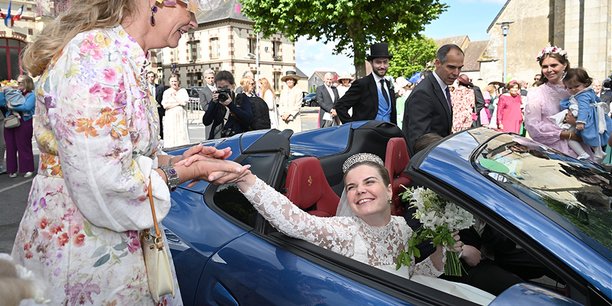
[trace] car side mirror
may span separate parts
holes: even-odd
[[[576,306],[581,304],[571,299],[546,289],[527,283],[519,283],[507,289],[495,298],[488,306],[516,306],[519,300],[521,305],[553,305]]]

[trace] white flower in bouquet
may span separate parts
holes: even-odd
[[[434,245],[441,245],[446,247],[450,247],[454,245],[455,241],[452,234],[457,231],[468,228],[474,224],[474,219],[473,215],[458,206],[443,199],[434,192],[430,190],[421,187],[409,189],[403,186],[406,191],[399,195],[403,201],[408,201],[411,207],[417,208],[413,216],[421,222],[422,227],[415,232],[408,242],[408,250],[399,255],[397,265],[398,270],[403,264],[409,266],[413,257],[420,257],[420,252],[417,247],[422,242],[431,239]],[[457,276],[461,276],[461,265],[458,254],[453,252],[449,252],[446,257],[445,270],[445,275]]]

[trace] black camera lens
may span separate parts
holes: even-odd
[[[224,102],[222,101],[226,101],[229,97],[226,93],[219,93],[218,96],[218,100]]]

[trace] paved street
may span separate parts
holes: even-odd
[[[5,173],[0,176],[0,208],[2,212],[0,214],[0,253],[10,253],[11,251],[18,226],[24,212],[28,195],[33,177],[27,179],[20,176],[16,178],[11,179]],[[189,130],[191,141],[195,143],[204,140],[204,126],[199,124],[201,115],[197,114],[189,114],[190,122]],[[302,116],[302,126],[304,130],[315,129],[318,115],[318,108],[304,108]],[[36,163],[38,161],[38,152],[34,143],[34,151]]]

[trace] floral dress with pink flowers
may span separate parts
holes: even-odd
[[[154,305],[148,289],[146,271],[137,231],[151,227],[153,223],[146,188],[150,180],[158,219],[164,219],[170,208],[170,196],[164,180],[153,169],[157,167],[159,119],[142,80],[146,61],[145,52],[120,26],[114,28],[94,30],[79,34],[68,43],[38,81],[36,90],[37,100],[34,133],[41,153],[38,174],[33,180],[27,206],[16,237],[12,255],[17,263],[24,266],[48,283],[44,297],[50,300],[50,305]],[[175,284],[176,297],[165,296],[161,302],[166,305],[182,303],[178,288]]]
[[[461,85],[451,93],[452,109],[453,107],[452,133],[454,133],[471,128],[473,121],[472,112],[473,114],[475,103],[475,97],[473,89]]]

